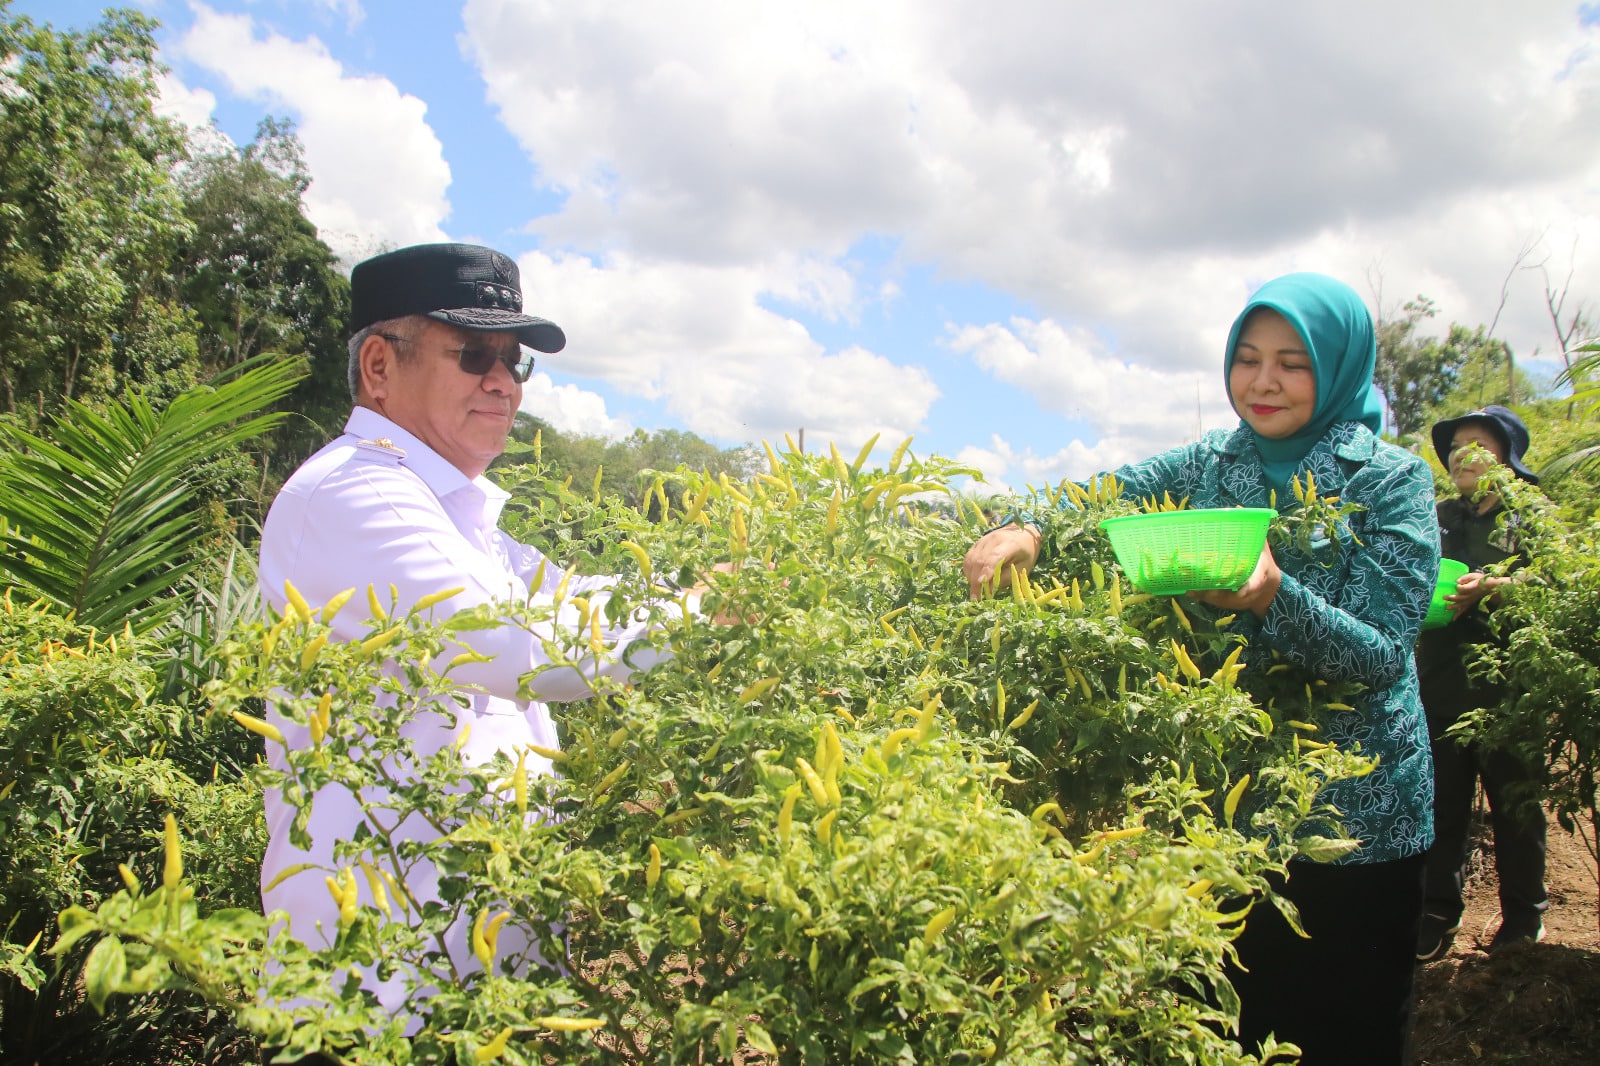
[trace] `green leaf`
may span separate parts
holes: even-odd
[[[120,990],[127,973],[126,959],[122,943],[114,937],[107,937],[96,944],[85,962],[83,975],[87,997],[96,1010],[103,1014],[109,997]]]
[[[290,391],[303,372],[294,362],[257,360],[220,384],[189,390],[159,411],[139,392],[103,413],[71,401],[47,439],[10,423],[0,422],[0,482],[9,488],[0,498],[0,517],[11,527],[0,533],[0,577],[21,584],[75,615],[81,623],[116,632],[126,622],[140,631],[158,623],[177,610],[182,578],[200,562],[191,554],[200,519],[191,472],[241,442],[266,432],[285,416],[260,412]]]

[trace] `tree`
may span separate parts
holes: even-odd
[[[34,422],[68,398],[93,399],[113,394],[136,363],[145,381],[174,371],[181,379],[188,346],[186,317],[164,280],[175,246],[190,230],[169,170],[185,149],[181,128],[155,114],[157,62],[152,20],[135,12],[111,11],[90,31],[58,33],[11,14],[0,2],[0,351],[0,408]]]
[[[344,331],[349,309],[349,287],[334,256],[304,212],[301,197],[310,183],[300,143],[289,120],[264,118],[251,145],[205,153],[178,172],[185,213],[193,224],[174,261],[173,271],[184,300],[198,318],[198,362],[207,377],[269,351],[304,363],[307,371],[284,407],[298,415],[278,428],[265,450],[275,464],[287,471],[335,434],[349,408]]]
[[[758,452],[749,445],[722,449],[691,432],[669,429],[648,432],[640,428],[622,440],[610,441],[598,436],[564,435],[543,420],[519,413],[511,444],[501,465],[525,461],[534,437],[538,433],[542,457],[556,470],[571,478],[575,487],[592,488],[598,476],[601,492],[623,498],[629,505],[649,511],[653,517],[659,517],[659,504],[650,504],[646,498],[654,482],[651,473],[664,475],[664,487],[681,494],[682,484],[670,475],[679,468],[739,479],[749,478],[759,465]]]
[[[1407,438],[1423,428],[1423,410],[1442,399],[1453,387],[1461,362],[1460,349],[1450,344],[1442,345],[1417,335],[1418,325],[1437,314],[1433,301],[1421,295],[1404,305],[1402,317],[1385,321],[1381,317],[1377,329],[1377,358],[1374,382],[1384,397],[1390,412],[1391,430],[1397,438]]]
[[[1541,389],[1525,372],[1516,368],[1511,350],[1505,342],[1489,336],[1486,326],[1472,329],[1453,323],[1449,336],[1440,344],[1456,362],[1453,385],[1447,392],[1435,398],[1421,410],[1419,428],[1426,427],[1441,418],[1457,415],[1492,404],[1514,406],[1536,398]]]

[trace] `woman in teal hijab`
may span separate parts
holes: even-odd
[[[1266,645],[1316,678],[1358,682],[1366,687],[1350,711],[1328,710],[1318,718],[1321,739],[1377,758],[1377,768],[1364,778],[1330,785],[1321,796],[1342,811],[1344,827],[1362,846],[1333,863],[1295,859],[1281,893],[1296,906],[1309,939],[1296,935],[1273,907],[1258,902],[1236,944],[1241,966],[1228,972],[1241,1001],[1241,1043],[1250,1051],[1269,1033],[1302,1046],[1304,1066],[1399,1066],[1408,1060],[1415,942],[1422,908],[1423,855],[1432,839],[1432,768],[1412,653],[1438,571],[1439,545],[1431,476],[1421,458],[1379,440],[1380,407],[1372,385],[1376,344],[1372,320],[1358,294],[1337,279],[1305,272],[1277,278],[1258,288],[1232,325],[1224,355],[1224,380],[1240,425],[1115,471],[1126,497],[1188,497],[1193,508],[1297,506],[1289,480],[1313,476],[1319,493],[1360,507],[1348,520],[1357,543],[1335,553],[1325,537],[1264,549],[1254,573],[1241,589],[1189,593],[1254,648]],[[1045,512],[987,533],[969,549],[964,568],[975,594],[988,581],[1008,581],[1008,565],[1032,568],[1052,513]]]
[[[1378,434],[1382,426],[1382,409],[1373,383],[1376,354],[1375,336],[1370,316],[1358,295],[1345,284],[1320,274],[1302,273],[1276,278],[1257,291],[1235,321],[1228,340],[1224,373],[1230,397],[1245,424],[1254,427],[1235,393],[1232,380],[1241,333],[1260,307],[1277,312],[1302,340],[1315,373],[1315,408],[1304,425],[1280,438],[1256,434],[1255,443],[1270,484],[1284,490],[1298,466],[1334,424],[1346,421],[1359,422]]]

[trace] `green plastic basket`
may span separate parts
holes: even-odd
[[[1261,555],[1269,525],[1276,512],[1268,508],[1219,508],[1169,511],[1109,518],[1100,523],[1125,574],[1137,589],[1153,594],[1176,595],[1195,590],[1238,589],[1251,577]]]
[[[1423,630],[1444,627],[1453,620],[1453,615],[1449,604],[1445,602],[1445,597],[1455,593],[1457,584],[1460,578],[1470,571],[1467,564],[1451,559],[1441,559],[1439,575],[1428,610],[1422,625]]]

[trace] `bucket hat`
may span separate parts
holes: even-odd
[[[1448,469],[1450,446],[1456,430],[1464,423],[1476,421],[1484,424],[1495,434],[1505,451],[1508,465],[1521,479],[1537,485],[1540,478],[1521,461],[1530,443],[1528,430],[1522,420],[1512,411],[1502,405],[1490,405],[1457,417],[1437,422],[1431,429],[1432,442],[1442,464]]]

